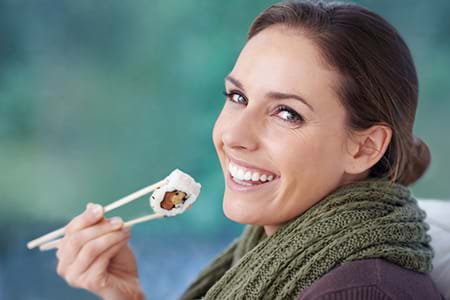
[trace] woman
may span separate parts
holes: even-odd
[[[257,17],[250,28],[247,42],[229,75],[225,78],[226,102],[214,128],[213,139],[226,181],[223,208],[227,217],[239,223],[249,224],[240,238],[234,242],[202,272],[183,295],[182,299],[372,299],[440,299],[439,295],[427,274],[431,269],[432,252],[424,216],[406,187],[421,177],[430,162],[428,147],[412,133],[418,94],[417,76],[409,50],[395,29],[379,16],[362,7],[351,4],[287,1],[270,7]],[[88,209],[69,223],[65,237],[58,248],[58,273],[73,286],[87,289],[105,299],[143,299],[134,257],[127,244],[129,232],[121,229],[121,219],[104,220],[101,206],[89,205]]]

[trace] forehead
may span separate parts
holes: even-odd
[[[277,25],[265,29],[249,40],[241,52],[231,73],[236,78],[242,82],[246,90],[272,90],[300,94],[314,103],[316,98],[333,99],[337,98],[333,88],[337,82],[337,73],[325,65],[319,51],[312,41],[304,36],[301,32]]]

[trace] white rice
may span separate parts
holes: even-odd
[[[189,206],[193,204],[200,192],[201,185],[195,181],[192,177],[178,169],[174,169],[171,173],[166,179],[168,183],[155,190],[150,197],[150,205],[155,212],[163,214],[167,216],[174,216],[183,213]],[[186,193],[186,199],[184,203],[177,205],[173,208],[171,210],[167,210],[161,207],[160,204],[164,199],[166,192],[172,192],[177,190]]]

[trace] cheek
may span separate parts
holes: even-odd
[[[217,152],[222,142],[222,138],[221,138],[223,130],[223,126],[224,122],[223,120],[224,118],[223,113],[223,109],[222,111],[217,118],[213,128],[212,136],[214,145]]]
[[[225,129],[225,126],[226,122],[223,110],[222,111],[217,118],[213,128],[212,135],[213,142],[219,162],[224,170],[225,170],[225,159],[223,149],[223,133]]]
[[[294,134],[282,142],[273,144],[273,148],[272,152],[276,160],[282,174],[284,173],[288,186],[286,192],[300,192],[304,193],[306,187],[308,190],[319,189],[326,183],[339,181],[343,171],[342,164],[343,158],[340,138],[333,137],[318,131],[305,131],[300,134]]]
[[[321,152],[320,141],[316,139],[315,133],[310,132],[294,131],[289,134],[284,133],[284,134],[277,133],[271,134],[270,143],[267,143],[267,147],[272,149],[270,151],[279,168],[281,173],[291,174],[306,171],[304,168],[321,157]]]
[[[270,224],[283,223],[302,213],[316,203],[331,191],[340,179],[341,167],[339,149],[335,149],[338,143],[336,140],[324,140],[324,136],[316,132],[303,132],[301,136],[290,136],[289,141],[285,138],[282,142],[272,144],[272,151],[273,158],[277,163],[283,179],[277,194],[273,199],[268,206],[268,212],[270,212],[266,217],[265,221]],[[331,148],[336,151],[328,151]]]

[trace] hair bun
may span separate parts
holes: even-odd
[[[431,154],[428,145],[421,139],[419,137],[413,136],[412,148],[409,157],[409,162],[405,171],[399,180],[400,183],[406,186],[411,184],[417,181],[421,177],[422,177],[429,166],[431,161]]]

